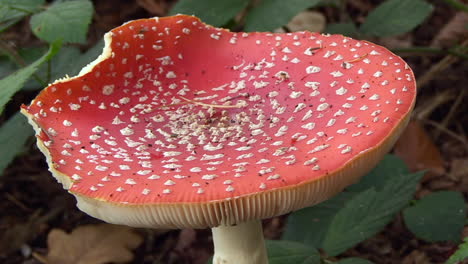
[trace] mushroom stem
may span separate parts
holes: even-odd
[[[234,264],[232,263],[241,264],[268,264],[268,261],[263,234],[262,225],[260,220],[254,220],[231,226],[220,226],[212,228],[214,247],[214,251],[213,264]]]

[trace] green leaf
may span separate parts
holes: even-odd
[[[429,16],[433,9],[433,6],[422,0],[388,0],[380,5],[370,13],[362,25],[360,29],[363,34],[381,37],[396,35],[405,33],[410,31],[420,24]]]
[[[459,245],[458,250],[444,263],[447,264],[456,264],[464,260],[468,259],[468,237],[466,237],[463,243]]]
[[[365,259],[357,258],[345,258],[347,259],[343,259],[336,263],[337,264],[372,264],[374,263],[370,261]]]
[[[28,15],[32,14],[39,11],[40,6],[44,5],[45,0],[2,0],[0,3],[0,32],[1,32],[18,22],[22,19]]]
[[[301,242],[318,248],[322,246],[322,243],[328,230],[330,224],[333,218],[337,213],[345,204],[348,201],[356,194],[354,193],[346,192],[342,192],[331,199],[314,206],[302,209],[293,213],[288,217],[284,234],[282,239],[293,241]]]
[[[362,177],[358,183],[352,185],[347,188],[348,191],[357,192],[363,191],[373,187],[380,190],[387,184],[388,180],[394,177],[400,177],[407,174],[409,172],[407,167],[403,161],[394,155],[386,155],[384,159],[370,172]]]
[[[26,141],[29,137],[33,135],[33,131],[27,122],[27,119],[23,115],[18,112],[7,121],[0,127],[0,146],[2,146],[2,150],[0,153],[0,176],[2,175],[4,170],[17,155],[18,154],[23,151],[24,145]]]
[[[194,15],[200,18],[204,22],[211,25],[219,27],[227,24],[229,20],[233,18],[242,10],[249,4],[249,0],[231,0],[227,1],[217,0],[179,0],[175,5],[170,12],[171,15],[180,14]]]
[[[405,163],[395,156],[391,155],[386,155],[384,159],[369,173],[362,178],[359,182],[347,188],[345,192],[340,193],[331,199],[320,204],[294,212],[289,217],[287,221],[283,239],[300,242],[319,248],[323,247],[323,242],[329,231],[332,220],[335,216],[345,205],[349,201],[360,192],[373,188],[380,192],[386,186],[393,183],[397,178],[404,177],[409,173]],[[401,180],[405,181],[406,178]]]
[[[48,52],[39,59],[33,63],[0,80],[0,114],[2,113],[5,106],[11,98],[16,92],[22,88],[25,83],[37,70],[40,65],[51,58],[57,53],[61,46],[61,42],[54,42],[51,46]]]
[[[378,191],[373,187],[356,195],[336,214],[331,223],[323,243],[323,248],[330,256],[335,256],[343,252],[358,243],[370,237],[378,232],[393,219],[394,215],[404,207],[412,197],[418,182],[423,174],[417,173],[415,174],[407,174],[390,178],[382,189]]]
[[[253,7],[246,17],[245,31],[272,31],[286,24],[296,15],[301,11],[319,4],[321,0],[287,0],[289,1],[281,0],[262,0],[257,6]]]
[[[74,76],[78,74],[82,68],[98,57],[102,52],[102,50],[105,42],[101,41],[84,53],[81,53],[77,47],[69,46],[62,47],[58,53],[53,57],[49,63],[50,65],[46,64],[42,64],[36,73],[42,80],[49,83],[65,76],[65,75]],[[27,48],[19,51],[19,54],[26,63],[31,63],[41,57],[41,56],[47,49],[47,47],[40,46],[40,47]],[[8,61],[4,63],[4,61],[0,59],[0,78],[1,78],[13,72],[17,67],[12,63]],[[37,82],[35,79],[31,79],[25,83],[23,90],[35,90],[43,88],[41,83]],[[47,73],[50,69],[50,77]]]
[[[34,62],[40,58],[46,53],[48,49],[48,45],[43,45],[39,46],[35,46],[18,49],[18,54],[23,60],[26,66]],[[34,78],[30,78],[23,86],[22,90],[36,90],[42,88],[44,82],[47,83],[46,78],[41,75],[40,73],[42,72],[46,73],[47,65],[41,64],[41,65],[36,72],[34,76],[38,76],[41,79],[43,83],[39,82]],[[18,65],[15,65],[15,70],[22,68]],[[45,76],[47,75],[45,74],[42,75]],[[55,58],[56,54],[54,57]],[[13,71],[8,74],[13,72]]]
[[[268,253],[269,264],[292,264],[290,263],[299,264],[320,264],[320,256],[318,251],[314,248],[297,242],[281,240],[266,240],[266,245]]]
[[[331,34],[341,34],[347,36],[355,36],[359,35],[358,29],[354,23],[330,23],[332,24],[328,24],[324,32]]]
[[[404,219],[407,226],[416,236],[429,242],[450,241],[456,242],[460,240],[466,215],[465,208],[465,202],[461,193],[452,191],[440,191],[428,195],[416,202],[413,206],[406,208],[403,212]]]
[[[1,56],[0,59],[0,78],[4,78],[5,77],[16,70],[17,68],[15,64],[6,56]]]
[[[33,15],[30,22],[31,29],[36,36],[41,39],[50,43],[60,39],[65,43],[84,43],[86,40],[86,36],[93,12],[93,6],[90,0],[73,0],[75,1],[57,2],[54,3],[43,12]]]
[[[102,53],[104,46],[104,42],[105,41],[101,40],[88,50],[80,55],[71,66],[70,70],[65,73],[71,75],[69,76],[74,76],[78,74],[81,70],[84,67],[96,59]]]

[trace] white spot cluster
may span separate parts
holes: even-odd
[[[52,157],[59,157],[54,167],[72,177],[74,191],[124,203],[146,201],[167,201],[175,196],[188,201],[200,201],[207,197],[220,199],[245,195],[246,186],[253,186],[259,191],[293,185],[330,173],[360,153],[370,148],[371,139],[385,136],[409,107],[414,87],[411,72],[402,60],[367,42],[361,42],[337,35],[323,35],[301,32],[280,35],[233,33],[208,27],[194,19],[186,17],[177,21],[180,26],[171,29],[170,18],[154,20],[151,28],[139,20],[113,31],[113,48],[111,58],[102,63],[76,87],[65,82],[52,85],[47,89],[50,93],[29,108],[49,139],[43,143],[48,147],[53,147]],[[229,45],[230,56],[217,56],[211,51],[219,44]],[[201,38],[210,45],[193,48],[186,47],[185,40]],[[198,67],[196,59],[203,59],[198,54],[210,54],[209,63],[200,62]],[[53,97],[61,89],[71,89],[60,98]],[[295,168],[305,169],[307,173],[295,174]],[[133,37],[121,37],[126,34]]]

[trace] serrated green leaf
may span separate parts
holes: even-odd
[[[180,14],[194,15],[200,18],[204,22],[211,25],[216,26],[222,26],[227,24],[229,20],[233,18],[242,10],[249,4],[249,0],[232,0],[228,1],[212,0],[179,0],[175,5],[170,12],[171,15]]]
[[[50,79],[47,80],[49,68],[48,64],[42,64],[39,68],[36,73],[42,80],[52,82],[67,75],[70,76],[74,76],[78,74],[82,68],[98,57],[102,52],[102,51],[105,42],[101,41],[84,53],[81,53],[77,47],[69,46],[62,47],[58,53],[50,60]],[[47,47],[43,46],[31,47],[21,50],[18,52],[21,58],[27,63],[31,63],[39,58],[47,51]],[[17,66],[5,57],[0,57],[0,78],[6,77],[17,69]],[[43,88],[40,82],[34,79],[29,79],[24,85],[23,90],[35,90]]]
[[[357,258],[345,258],[347,259],[343,259],[336,263],[337,264],[372,264],[374,263],[370,261],[365,259]]]
[[[49,62],[41,65],[36,73],[45,83],[50,83],[59,78],[61,78],[68,74],[74,69],[78,59],[80,58],[81,54],[80,50],[76,47],[68,46],[64,46],[58,52]],[[41,84],[34,79],[30,79],[25,85],[23,89],[26,90],[35,90],[43,88]],[[19,54],[24,58],[26,62],[30,62],[32,57],[36,59],[40,57],[40,55],[30,54],[27,55]],[[40,47],[35,50],[42,50]]]
[[[18,55],[22,58],[26,65],[30,64],[42,57],[44,53],[46,53],[48,49],[48,45],[41,45],[43,46],[38,46],[23,48],[18,50]],[[23,86],[22,90],[36,90],[42,88],[43,84],[39,82],[34,78],[30,78]],[[45,79],[46,74],[43,74],[44,78],[40,73],[42,72],[46,73],[47,64],[43,63],[45,64],[41,64],[35,74],[37,76],[41,79],[43,83],[47,83],[46,78]],[[51,60],[55,59],[55,55]],[[20,66],[16,65],[16,69]],[[57,54],[62,50],[60,49]]]
[[[25,142],[29,137],[33,135],[33,131],[27,122],[27,119],[23,115],[18,112],[7,121],[0,127],[0,144],[1,148],[0,157],[0,176],[2,176],[4,170],[19,153],[23,151]]]
[[[399,177],[403,175],[408,174],[408,169],[404,162],[400,159],[394,155],[386,155],[384,159],[370,172],[362,177],[359,182],[348,187],[346,190],[354,192],[358,192],[366,190],[372,187],[376,188],[376,190],[380,190],[386,185],[388,180],[394,177]]]
[[[434,7],[423,0],[387,0],[371,12],[370,13],[360,28],[360,29],[363,34],[381,37],[396,35],[405,33],[410,31],[423,22],[431,13]]]
[[[370,188],[374,188],[379,192],[393,179],[408,174],[408,170],[403,161],[393,155],[386,155],[384,159],[369,173],[362,178],[359,182],[347,188],[345,192],[340,193],[331,199],[320,204],[294,212],[288,218],[284,234],[283,239],[300,242],[319,248],[323,247],[323,241],[330,227],[332,220],[338,212],[350,200],[358,193],[366,190]]]
[[[245,31],[272,31],[287,24],[291,19],[301,11],[319,4],[321,0],[290,0],[286,1],[282,0],[263,0],[249,12],[246,18]]]
[[[40,6],[44,5],[45,0],[2,0],[0,3],[0,32],[1,32],[18,22],[25,17],[39,11]]]
[[[13,64],[9,58],[5,56],[1,56],[0,59],[0,78],[3,78],[15,71],[17,68],[14,63]]]
[[[416,185],[422,176],[422,173],[408,174],[388,179],[384,187],[378,191],[374,188],[369,189],[358,194],[354,197],[336,214],[331,223],[323,243],[323,248],[330,256],[335,256],[343,252],[358,243],[370,237],[378,232],[393,219],[394,215],[404,207],[412,197],[416,189]]]
[[[468,258],[468,237],[466,237],[463,243],[459,245],[458,249],[457,250],[445,263],[446,264],[456,264],[464,260],[467,260]]]
[[[325,33],[334,34],[341,34],[343,35],[352,37],[353,36],[357,36],[359,33],[357,28],[355,24],[353,23],[331,23],[327,25],[325,30],[324,31]]]
[[[314,206],[302,209],[293,213],[288,217],[284,234],[282,239],[304,243],[308,245],[311,245],[317,248],[322,246],[323,240],[327,232],[332,219],[336,214],[345,204],[348,201],[356,194],[354,193],[346,192],[342,192],[331,199]]]
[[[91,48],[84,53],[81,54],[76,60],[69,72],[66,73],[70,75],[70,76],[74,76],[78,74],[81,70],[84,67],[96,59],[102,53],[104,46],[104,41],[102,40],[97,43]]]
[[[48,52],[39,59],[33,63],[0,80],[0,114],[2,113],[5,106],[11,98],[16,92],[22,88],[25,83],[37,70],[40,65],[52,57],[57,53],[61,46],[61,42],[53,42]]]
[[[90,0],[73,0],[75,1],[57,2],[54,3],[44,11],[32,16],[30,23],[31,28],[34,34],[39,38],[50,43],[59,39],[60,39],[65,43],[84,43],[86,40],[86,36],[93,12],[93,6]]]
[[[416,202],[413,206],[406,208],[403,212],[404,219],[406,225],[416,236],[429,242],[452,241],[456,242],[460,240],[461,235],[463,228],[466,215],[465,208],[465,202],[461,193],[452,191],[440,191],[428,195]]]
[[[320,264],[320,256],[318,251],[314,248],[301,243],[291,241],[279,240],[267,240],[266,243],[268,254],[269,264],[290,264],[292,263],[297,264]]]
[[[52,82],[67,75],[72,76],[78,75],[81,69],[94,60],[102,53],[103,45],[104,47],[103,40],[84,53],[81,53],[79,49],[75,47],[67,46],[69,47],[63,47],[57,55],[52,58],[51,62],[51,76],[50,81]],[[44,64],[41,68],[44,78],[46,71],[46,67]]]

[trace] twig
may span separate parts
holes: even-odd
[[[447,55],[440,61],[436,64],[431,67],[424,75],[417,80],[418,88],[419,89],[424,86],[429,82],[436,76],[441,72],[457,61],[459,60],[459,58],[453,55]],[[459,47],[462,49],[468,47],[468,39],[465,39]]]
[[[243,106],[239,104],[233,105],[223,105],[207,104],[202,102],[191,100],[181,96],[182,99],[190,103],[197,105],[209,107],[214,108],[239,108]]]
[[[450,130],[443,126],[442,126],[438,123],[431,120],[426,119],[422,119],[421,121],[432,126],[456,140],[461,142],[468,152],[468,140],[464,137]]]
[[[452,105],[449,111],[449,112],[444,118],[440,124],[443,127],[447,127],[448,124],[451,119],[452,119],[466,94],[466,89],[461,89],[461,91],[458,96],[454,103]],[[439,132],[436,132],[435,137],[437,140],[440,135],[440,129]]]
[[[37,260],[42,263],[47,264],[49,263],[46,257],[45,257],[38,253],[34,252],[32,252],[32,256]]]
[[[16,205],[23,210],[29,212],[31,211],[31,208],[28,208],[25,204],[20,201],[14,196],[7,192],[5,195],[5,196],[8,200]]]
[[[415,115],[417,119],[427,119],[433,111],[439,107],[441,105],[453,99],[454,97],[451,91],[449,90],[443,90],[443,92],[439,93],[432,97],[431,97],[422,104],[416,108],[414,112],[414,117]]]

